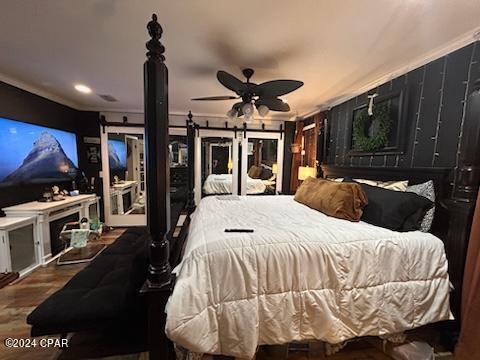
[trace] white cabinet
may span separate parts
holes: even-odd
[[[40,243],[37,238],[36,221],[36,217],[4,217],[0,219],[0,272],[17,272],[22,276],[30,272],[40,264]]]
[[[58,239],[57,233],[52,233],[52,227],[63,227],[63,224],[57,225],[62,221],[77,221],[84,217],[90,218],[98,216],[98,204],[99,198],[94,194],[83,194],[77,196],[67,197],[63,200],[50,202],[40,202],[36,201],[17,205],[5,208],[3,210],[7,216],[6,218],[0,218],[6,220],[21,217],[33,217],[35,222],[36,230],[36,236],[40,244],[39,249],[39,259],[42,264],[46,264],[59,254],[58,247],[56,243]],[[75,220],[69,219],[70,216],[75,217]],[[52,255],[52,250],[56,251]]]

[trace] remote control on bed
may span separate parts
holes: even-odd
[[[225,232],[239,232],[252,233],[255,231],[252,229],[225,229]]]

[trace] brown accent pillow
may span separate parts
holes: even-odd
[[[252,165],[248,171],[248,176],[251,178],[256,179],[260,178],[260,177],[262,173],[262,167],[256,166],[257,165]]]
[[[368,204],[368,200],[360,184],[351,183],[337,182],[322,179],[317,179],[309,177],[302,183],[296,192],[294,199],[296,201],[330,216],[357,222],[359,221],[363,213],[363,207]]]

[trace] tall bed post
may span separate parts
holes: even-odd
[[[195,143],[194,145],[195,137],[195,125],[192,119],[193,116],[190,110],[188,114],[187,127],[187,148],[188,154],[187,158],[188,166],[188,174],[187,185],[188,189],[187,196],[186,209],[189,215],[195,210],[194,191],[194,153]]]
[[[148,32],[151,38],[146,44],[148,51],[146,55],[147,59],[144,65],[144,107],[145,125],[147,205],[146,209],[148,230],[151,237],[150,254],[150,261],[146,283],[141,291],[147,295],[148,309],[148,336],[150,359],[173,359],[171,352],[171,347],[164,330],[166,318],[164,308],[173,286],[173,282],[169,260],[169,241],[166,236],[170,228],[170,198],[168,146],[169,142],[168,95],[168,70],[164,62],[165,58],[163,54],[165,49],[160,40],[163,31],[157,20],[157,15],[153,14],[152,19],[147,26]]]
[[[479,150],[480,142],[480,78],[474,82],[472,90],[468,97],[465,109],[463,130],[461,134],[457,165],[454,172],[454,180],[451,200],[447,202],[452,214],[450,218],[448,240],[446,244],[446,249],[449,256],[449,267],[451,275],[450,279],[454,287],[451,297],[452,309],[458,324],[457,328],[460,329],[461,311],[461,301],[463,277],[470,232],[480,180],[480,154]]]

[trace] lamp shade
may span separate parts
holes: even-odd
[[[315,167],[311,167],[305,166],[307,167],[301,166],[300,165],[298,172],[298,180],[300,180],[302,181],[308,178],[309,177],[316,177],[316,169]]]
[[[232,159],[229,159],[227,166],[227,167],[229,171],[230,172],[233,168],[233,163]]]
[[[253,115],[254,108],[252,104],[251,103],[247,103],[242,106],[242,111],[246,117],[252,117]]]
[[[232,120],[236,118],[237,118],[238,113],[236,109],[233,108],[231,109],[227,112],[227,117]]]
[[[277,174],[278,172],[278,167],[277,163],[274,163],[272,166],[272,172],[273,174]]]
[[[269,112],[269,108],[268,107],[264,105],[260,105],[257,109],[258,112],[261,117],[265,117]]]

